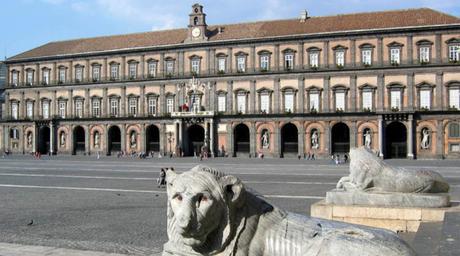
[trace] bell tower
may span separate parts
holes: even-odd
[[[197,3],[192,6],[192,11],[190,15],[189,14],[188,36],[186,42],[192,42],[205,41],[208,39],[206,35],[207,33],[206,15],[203,11],[203,6]]]

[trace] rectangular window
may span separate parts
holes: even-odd
[[[429,109],[431,108],[431,90],[421,90],[420,93],[420,108],[424,108]]]
[[[59,72],[59,81],[60,83],[64,83],[66,79],[66,70],[64,68],[60,68],[58,74]]]
[[[28,101],[27,104],[27,118],[31,119],[33,118],[33,114],[34,108],[33,110],[34,104],[34,103],[30,101]]]
[[[191,105],[192,109],[191,107],[190,111],[200,111],[201,104],[201,100],[200,96],[196,94],[192,94],[190,98]]]
[[[315,110],[315,111],[319,111],[319,93],[310,93],[309,96],[309,107],[310,111]]]
[[[372,63],[372,50],[370,49],[365,49],[367,50],[362,50],[362,61],[363,65],[371,65]]]
[[[19,105],[17,102],[13,102],[11,105],[11,114],[13,119],[16,120],[18,119],[19,113],[18,108],[19,108],[18,104]]]
[[[223,72],[225,72],[226,68],[226,59],[224,58],[219,58],[218,61],[218,71]]]
[[[18,82],[18,72],[13,72],[12,75],[12,85],[17,86]]]
[[[430,47],[420,47],[420,48],[419,52],[420,51],[419,55],[420,53],[419,59],[420,63],[428,63],[430,60]]]
[[[362,96],[362,106],[363,110],[365,109],[372,110],[373,101],[372,97],[373,99],[372,91],[363,91]]]
[[[391,99],[390,106],[392,109],[396,109],[401,110],[401,91],[397,90],[393,91],[391,91],[390,96]]]
[[[450,144],[450,151],[453,152],[460,152],[460,144]]]
[[[400,49],[398,48],[391,48],[390,51],[390,64],[395,65],[401,64],[400,63]]]
[[[113,117],[118,117],[119,113],[119,102],[117,98],[114,98],[110,99],[110,115]]]
[[[136,116],[137,114],[137,98],[129,98],[129,103],[128,101],[129,109],[129,115],[132,116]]]
[[[237,57],[237,71],[240,72],[245,72],[245,66],[246,60],[245,56],[241,56]]]
[[[99,81],[101,76],[100,75],[100,66],[93,66],[92,75],[93,81]]]
[[[151,78],[153,78],[157,76],[157,66],[156,62],[149,62],[148,65],[148,73]]]
[[[336,92],[335,95],[336,110],[345,110],[345,92]]]
[[[42,104],[42,114],[44,119],[49,119],[50,115],[49,108],[50,110],[50,102],[48,101],[43,101]]]
[[[33,85],[33,81],[34,73],[33,71],[27,71],[27,81],[26,81],[28,85]]]
[[[168,75],[172,75],[174,72],[174,61],[167,61],[166,64],[166,74]]]
[[[269,95],[268,93],[262,93],[260,96],[260,111],[263,113],[269,113],[270,106],[270,102]]]
[[[111,79],[118,79],[118,67],[119,69],[118,65],[111,65],[110,67],[111,71],[110,76]]]
[[[148,102],[148,114],[152,116],[156,115],[156,106],[157,102],[156,98],[152,97],[149,97]]]
[[[97,98],[93,98],[92,103],[92,113],[93,117],[100,117],[100,99]]]
[[[292,54],[285,54],[285,69],[288,70],[292,70],[294,67],[294,55]]]
[[[336,54],[336,64],[337,66],[341,66],[341,67],[345,66],[345,52],[343,51],[337,51]]]
[[[59,115],[61,118],[65,118],[66,116],[66,102],[64,101],[59,101],[58,105],[59,107]]]
[[[82,118],[83,116],[83,101],[81,100],[76,100],[75,103],[75,116],[79,118]]]
[[[195,74],[199,74],[200,70],[200,60],[198,59],[193,59],[191,62],[191,71],[195,73]]]
[[[218,96],[218,112],[225,112],[226,110],[226,95],[222,94]]]
[[[244,94],[241,94],[237,95],[237,111],[240,113],[244,114],[246,111],[246,95]]]
[[[167,109],[166,108],[167,112],[167,113],[171,113],[174,112],[174,98],[170,97],[168,98],[167,99],[167,107],[166,105]]]
[[[459,109],[460,103],[460,88],[453,88],[449,89],[449,107]]]
[[[137,74],[137,64],[135,63],[130,63],[129,66],[129,78],[131,79],[136,78]]]
[[[284,96],[285,111],[288,112],[294,112],[294,94],[291,92],[286,92]]]
[[[454,62],[460,61],[460,45],[450,45],[449,48],[449,60],[452,61],[456,61]]]
[[[311,68],[315,68],[319,67],[319,53],[317,52],[313,52],[315,53],[311,53],[309,54],[310,66]]]
[[[46,85],[48,85],[50,81],[50,71],[48,70],[44,70],[43,73],[43,83]]]
[[[268,55],[264,55],[260,57],[260,69],[264,71],[270,70],[269,69],[269,57]]]
[[[83,80],[83,68],[81,67],[77,67],[75,70],[75,79],[78,83],[79,82]]]

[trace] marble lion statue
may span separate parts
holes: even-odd
[[[394,233],[386,230],[366,227],[338,222],[312,218],[284,211],[269,203],[255,193],[248,190],[237,177],[229,175],[205,166],[197,166],[188,171],[178,175],[173,169],[167,169],[167,194],[168,198],[167,217],[167,231],[169,240],[164,246],[163,255],[182,255],[269,256],[336,256],[351,255],[370,256],[400,256],[415,255],[414,251]]]
[[[390,166],[378,157],[371,151],[365,147],[350,149],[350,176],[342,177],[337,184],[337,189],[349,191],[384,192],[409,193],[447,193],[449,190],[449,185],[443,177],[437,172],[429,170],[411,170],[403,168]]]

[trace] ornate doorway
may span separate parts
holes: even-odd
[[[332,127],[331,135],[332,139],[332,147],[331,152],[334,154],[344,154],[349,153],[350,147],[350,131],[348,126],[344,123],[341,122],[336,124]]]
[[[386,155],[385,153],[386,158],[407,158],[407,131],[406,127],[403,123],[396,121],[388,125],[385,130],[386,148]]]

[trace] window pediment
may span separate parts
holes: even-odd
[[[190,60],[195,59],[202,59],[202,56],[196,55],[195,54],[188,57],[190,58],[188,59],[192,59]]]
[[[167,92],[165,95],[165,97],[174,97],[175,95],[175,94],[171,92]]]
[[[446,87],[460,87],[460,81],[454,80],[455,81],[450,81],[446,83]]]
[[[261,50],[256,53],[259,55],[270,55],[273,53],[267,50]]]
[[[460,39],[458,38],[452,38],[448,40],[445,42],[448,44],[460,43]]]
[[[405,87],[405,86],[399,83],[391,83],[386,86],[388,90],[389,89],[404,89]]]
[[[100,100],[103,98],[97,95],[94,95],[90,97],[92,98],[90,99],[95,100]]]
[[[35,69],[28,67],[30,68],[25,69],[26,72],[30,72],[33,71],[31,72],[35,71]]]
[[[372,49],[376,47],[372,44],[368,43],[364,43],[360,45],[359,48],[362,49]]]
[[[422,82],[416,85],[416,88],[425,89],[431,89],[435,87],[436,85],[430,83],[423,81],[425,82]]]
[[[223,90],[220,90],[216,91],[216,94],[219,95],[226,95],[227,93],[228,92]]]
[[[429,46],[433,45],[433,42],[430,41],[425,39],[423,39],[416,42],[417,47],[418,46]]]
[[[146,59],[148,60],[145,62],[150,63],[158,62],[158,60],[153,58],[148,58],[150,59]]]
[[[52,69],[48,67],[44,67],[40,69],[43,71],[49,71]]]
[[[154,93],[150,93],[146,94],[147,99],[148,98],[152,98],[150,97],[154,98],[158,98],[160,96],[158,94]]]
[[[318,52],[322,50],[323,49],[321,49],[317,47],[310,47],[305,51],[310,52]]]
[[[348,48],[342,45],[338,45],[334,47],[331,49],[335,51],[342,50],[347,50]]]
[[[238,56],[248,56],[248,53],[246,53],[242,51],[239,51],[233,55]]]
[[[358,87],[360,90],[375,90],[376,88],[377,87],[370,84],[366,83]]]
[[[114,61],[112,61],[108,64],[111,66],[119,65],[119,63]]]
[[[221,53],[217,53],[216,56],[217,57],[227,57],[228,55],[224,53],[220,52]]]
[[[175,61],[175,58],[169,56],[164,59],[166,61]]]
[[[281,52],[285,54],[288,53],[294,53],[297,51],[291,48],[287,48],[281,51]]]
[[[285,93],[287,92],[291,92],[294,93],[298,91],[298,89],[291,86],[287,86],[285,87],[284,87],[280,90]]]
[[[62,97],[58,97],[57,100],[58,101],[67,101],[68,99],[61,96]]]
[[[84,65],[78,64],[74,65],[75,68],[84,68]]]
[[[332,90],[335,91],[347,91],[350,89],[344,85],[336,85],[332,87]]]
[[[139,96],[134,94],[129,94],[128,93],[127,98],[139,98]]]
[[[237,89],[236,90],[235,88],[234,93],[240,95],[245,94],[249,94],[249,91],[245,89],[239,88]]]
[[[400,48],[404,46],[404,44],[394,41],[390,43],[387,45],[387,46],[391,48]]]
[[[140,62],[134,59],[131,59],[126,62],[129,64],[137,64]]]
[[[80,96],[75,96],[72,98],[76,101],[80,100],[83,101],[84,101],[84,98]]]
[[[103,65],[97,62],[93,62],[95,63],[91,63],[91,66],[95,67],[96,65],[96,67],[101,66]]]
[[[51,102],[51,99],[44,97],[46,98],[41,98],[40,101],[43,102]]]
[[[314,86],[311,86],[307,88],[306,87],[306,91],[311,93],[315,92],[319,92],[323,90],[323,89],[319,87],[312,85]]]
[[[263,87],[255,91],[258,93],[266,93],[270,94],[274,91],[270,89],[265,87]]]
[[[67,67],[63,65],[59,65],[61,66],[58,66],[58,69],[62,70],[63,69],[67,69]]]
[[[108,98],[111,99],[118,99],[122,97],[120,96],[115,94],[112,94],[108,95]]]

